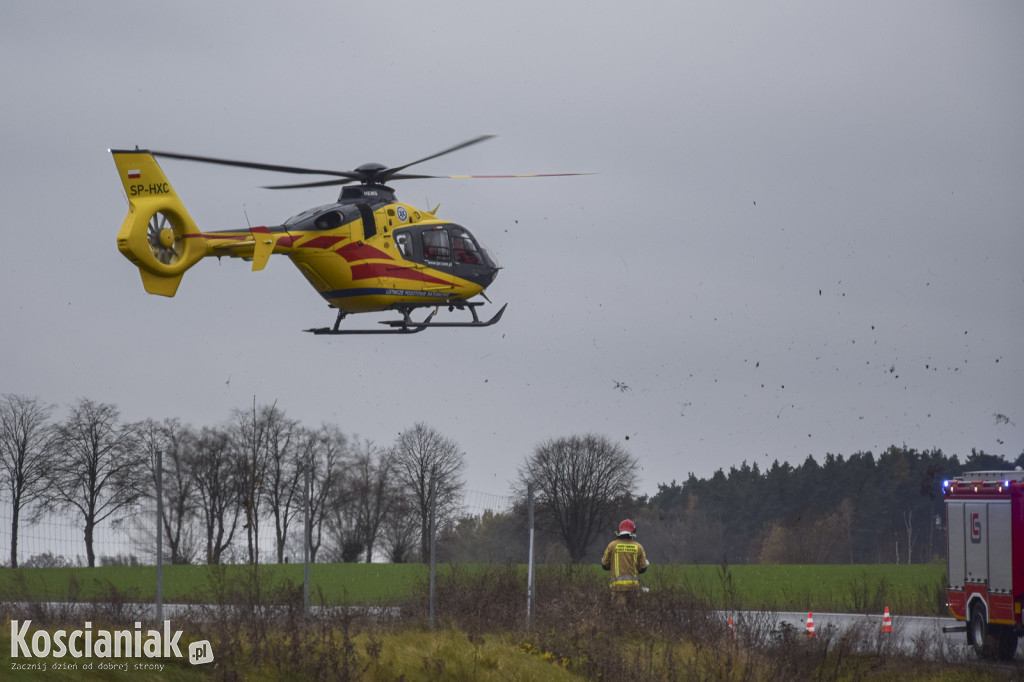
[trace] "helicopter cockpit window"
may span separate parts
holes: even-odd
[[[323,213],[335,205],[326,205],[315,207],[293,216],[284,222],[284,226],[289,227],[295,227],[303,229],[308,229],[311,223]]]
[[[452,244],[457,262],[469,264],[479,264],[483,262],[479,248],[469,233],[464,230],[458,229],[453,229],[452,234]]]
[[[426,260],[443,260],[447,261],[451,259],[451,250],[447,231],[442,229],[435,230],[426,230],[422,233],[423,253]]]
[[[332,229],[338,227],[343,223],[343,218],[340,212],[336,211],[329,211],[317,217],[314,222],[314,228],[320,230]]]

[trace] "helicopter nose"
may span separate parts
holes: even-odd
[[[490,265],[475,268],[475,272],[470,275],[466,278],[485,289],[494,281],[500,268]]]
[[[476,264],[469,267],[456,268],[456,274],[469,281],[485,289],[494,281],[500,268],[489,262],[485,264]]]

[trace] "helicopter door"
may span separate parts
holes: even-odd
[[[420,245],[423,263],[436,271],[444,272],[444,279],[448,282],[447,286],[440,284],[426,287],[430,289],[442,289],[454,287],[454,281],[452,277],[452,248],[448,231],[439,225],[431,228],[424,228],[420,234]]]
[[[441,228],[423,230],[422,237],[423,251],[424,259],[428,262],[435,262],[440,265],[450,267],[452,250],[447,231]]]

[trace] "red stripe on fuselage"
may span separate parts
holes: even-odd
[[[360,260],[373,259],[394,260],[390,255],[371,246],[357,242],[348,244],[335,251],[349,262]]]
[[[313,238],[300,245],[304,248],[318,248],[327,249],[332,247],[338,243],[347,239],[347,237],[339,236],[334,236],[322,235]]]
[[[440,279],[416,269],[389,264],[375,263],[364,263],[351,267],[353,281],[381,277],[388,277],[450,286],[453,282]]]

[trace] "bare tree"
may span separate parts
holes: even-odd
[[[21,512],[27,509],[45,493],[44,476],[53,443],[53,431],[50,422],[53,407],[42,403],[39,399],[13,394],[4,394],[0,400],[0,486],[10,493],[12,506],[10,559],[12,568],[18,568],[17,558],[19,523]]]
[[[904,527],[906,531],[907,549],[907,562],[908,566],[912,562],[913,549],[917,536],[914,528],[912,519],[913,511],[908,509],[902,513],[904,523]]]
[[[374,548],[383,523],[393,505],[395,494],[391,481],[393,462],[389,454],[381,451],[369,440],[358,445],[354,455],[348,480],[348,488],[354,511],[356,532],[364,549],[366,563],[372,563]]]
[[[582,561],[589,546],[601,532],[612,526],[613,515],[624,500],[632,496],[637,480],[637,460],[620,445],[601,435],[588,434],[549,440],[538,445],[518,474],[523,488],[532,483],[536,489],[539,516],[546,519],[560,536],[573,562]]]
[[[446,438],[430,427],[422,423],[418,423],[412,427],[401,432],[389,452],[394,469],[396,481],[400,484],[414,516],[419,523],[420,561],[426,561],[429,554],[430,489],[432,480],[435,486],[436,504],[436,522],[439,528],[456,517],[460,507],[464,483],[459,474],[464,468],[464,454],[455,442]]]
[[[299,423],[285,417],[283,412],[272,409],[266,415],[266,448],[267,452],[265,481],[262,492],[275,524],[276,555],[278,563],[283,563],[289,527],[292,520],[301,510],[303,461],[297,446]]]
[[[167,418],[160,422],[150,419],[145,420],[139,424],[142,448],[148,458],[154,482],[153,491],[155,496],[157,452],[161,452],[163,500],[161,524],[170,552],[170,563],[175,564],[188,564],[196,557],[197,545],[193,522],[196,515],[197,472],[189,458],[190,450],[195,446],[196,434],[176,418]]]
[[[346,437],[336,426],[325,424],[318,430],[301,429],[299,440],[300,457],[310,466],[310,497],[309,504],[310,524],[309,529],[310,561],[315,563],[316,558],[323,541],[325,522],[330,513],[333,502],[343,474],[342,465],[345,460],[348,446]]]
[[[198,513],[205,531],[207,564],[220,564],[224,553],[231,545],[239,523],[240,507],[238,503],[239,489],[235,476],[236,460],[227,431],[222,428],[204,427],[187,452],[186,459],[193,472],[198,500]]]
[[[233,410],[231,435],[235,459],[235,469],[239,499],[245,518],[249,564],[259,564],[259,524],[269,457],[269,444],[272,428],[283,416],[275,404],[257,407],[255,399],[251,410]]]
[[[364,546],[356,525],[355,506],[348,494],[347,477],[343,477],[343,484],[334,488],[329,502],[325,521],[331,541],[329,553],[330,560],[348,563],[357,562],[363,553]]]
[[[95,567],[94,534],[97,525],[108,519],[116,521],[132,511],[143,492],[147,469],[146,457],[139,449],[133,425],[120,423],[119,412],[114,405],[96,402],[83,398],[75,404],[66,420],[58,424],[53,460],[47,470],[48,494],[56,507],[78,513],[82,518],[88,566]]]
[[[346,465],[344,475],[338,475],[334,495],[331,501],[328,522],[334,545],[333,556],[344,562],[359,561],[361,556],[365,562],[372,563],[373,553],[385,519],[393,507],[395,496],[395,487],[391,481],[392,465],[389,454],[381,451],[370,441],[357,442]]]
[[[389,513],[384,519],[381,531],[388,550],[388,558],[393,563],[405,563],[409,562],[418,543],[419,523],[411,500],[398,491],[393,499]]]

